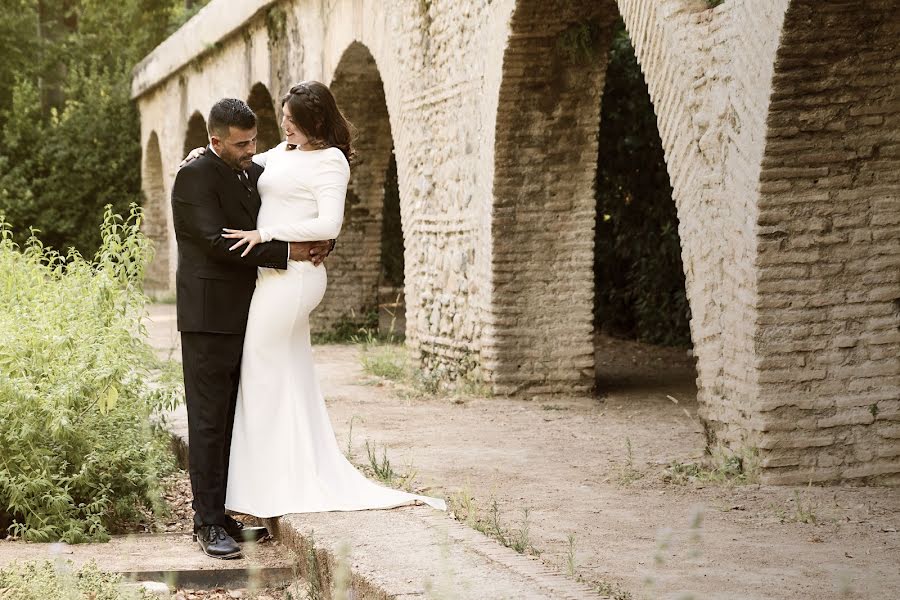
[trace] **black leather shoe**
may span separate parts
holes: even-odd
[[[242,555],[240,546],[235,541],[226,531],[225,528],[219,525],[202,525],[194,535],[194,539],[198,542],[200,547],[206,555],[214,558],[223,559],[232,559],[241,558]]]
[[[266,527],[247,527],[240,521],[238,521],[229,515],[226,515],[224,528],[229,535],[236,540],[244,542],[251,542],[258,541],[268,536],[269,533]]]

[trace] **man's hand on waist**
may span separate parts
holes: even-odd
[[[290,242],[289,247],[290,251],[289,256],[290,260],[305,261],[310,261],[317,266],[323,262],[325,258],[329,255],[333,245],[331,239],[326,241],[304,242]]]

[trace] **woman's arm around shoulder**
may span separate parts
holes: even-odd
[[[283,141],[274,147],[266,151],[255,154],[252,159],[254,163],[265,168],[267,164],[268,159],[274,151],[283,151],[285,145],[286,147],[286,142]]]

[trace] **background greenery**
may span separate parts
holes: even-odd
[[[71,245],[90,256],[100,244],[98,224],[104,206],[111,203],[116,211],[125,211],[131,202],[141,202],[139,124],[136,108],[129,98],[131,70],[140,59],[204,5],[208,1],[160,0],[0,0],[0,115],[0,214],[13,224],[15,241],[24,242],[32,225],[41,230],[42,241],[64,252]]]
[[[609,61],[602,101],[597,180],[597,210],[595,260],[596,299],[595,306],[595,325],[608,333],[658,344],[690,346],[689,312],[678,232],[678,222],[652,102],[622,21],[617,26]]]

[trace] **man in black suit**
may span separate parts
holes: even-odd
[[[194,534],[203,552],[217,558],[240,558],[241,550],[234,538],[242,539],[249,530],[226,514],[224,508],[230,446],[245,329],[259,266],[286,270],[288,260],[311,260],[318,265],[333,247],[333,241],[294,243],[275,241],[255,245],[246,256],[230,249],[232,242],[222,237],[223,227],[253,231],[261,204],[256,184],[263,169],[251,161],[256,149],[256,116],[242,100],[222,99],[212,107],[208,120],[210,145],[205,154],[183,166],[176,175],[172,193],[172,206],[178,251],[178,263],[176,280],[178,329],[181,333],[183,365],[189,434],[189,468],[193,494]]]

